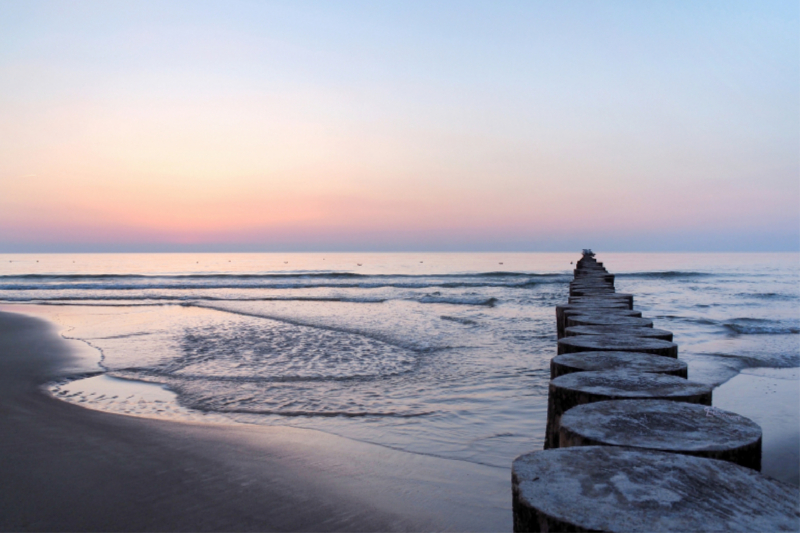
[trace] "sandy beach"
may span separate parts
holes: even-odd
[[[314,431],[288,428],[210,425],[169,422],[109,414],[87,409],[54,399],[43,392],[40,386],[63,375],[74,362],[73,347],[59,336],[55,326],[38,318],[2,312],[0,316],[0,410],[3,422],[0,432],[0,476],[4,481],[0,490],[0,529],[7,531],[31,530],[48,531],[359,531],[448,530],[496,531],[511,530],[510,489],[507,470],[398,451]]]

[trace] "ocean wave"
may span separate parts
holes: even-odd
[[[641,272],[619,273],[615,274],[616,278],[635,278],[658,279],[691,278],[708,277],[716,275],[708,272],[686,271],[655,271],[653,272]]]
[[[251,283],[241,283],[237,284],[227,283],[201,284],[170,283],[158,284],[109,284],[105,285],[97,284],[61,284],[39,285],[0,285],[0,291],[53,291],[76,290],[127,291],[150,290],[184,290],[255,289],[272,289],[283,290],[325,288],[359,289],[394,288],[419,289],[440,287],[445,288],[469,288],[492,287],[522,288],[534,286],[536,282],[529,281],[521,283],[498,283],[476,282],[442,282],[432,281],[430,282],[400,282],[392,283],[382,282],[348,283],[281,283],[277,284]]]
[[[656,319],[662,319],[678,321],[692,324],[707,325],[720,325],[720,322],[715,320],[704,318],[687,317],[683,316],[669,315],[656,315],[651,318]]]
[[[0,285],[0,291],[12,292],[47,291],[142,291],[165,290],[187,291],[232,289],[237,290],[262,290],[266,289],[279,290],[308,289],[377,289],[386,288],[409,289],[442,288],[529,288],[538,285],[539,281],[527,280],[519,283],[479,281],[442,281],[433,280],[423,282],[399,281],[395,282],[375,281],[356,283],[311,283],[307,282],[279,283],[210,283],[198,284],[176,283],[146,284],[89,284],[85,283],[63,284],[24,284],[16,285],[10,284]]]
[[[374,278],[378,279],[395,278],[413,279],[430,278],[450,279],[455,278],[504,278],[508,277],[517,278],[521,277],[570,279],[566,274],[558,273],[511,272],[497,271],[471,273],[427,274],[364,274],[349,272],[330,272],[310,271],[308,272],[264,273],[232,274],[228,273],[188,274],[162,274],[156,275],[134,274],[40,274],[0,275],[0,283],[15,280],[42,280],[47,281],[68,280],[72,281],[91,280],[127,279],[136,280],[171,280],[257,279],[355,279]]]
[[[370,417],[413,418],[426,416],[437,413],[435,411],[427,411],[406,413],[393,411],[323,411],[301,410],[266,409],[220,408],[207,408],[192,406],[196,409],[202,411],[232,414],[245,414],[274,415],[286,417],[334,417],[357,418]]]
[[[800,325],[794,324],[787,324],[784,322],[768,319],[743,317],[725,320],[715,320],[707,318],[675,316],[676,315],[660,315],[652,317],[655,319],[662,319],[673,320],[690,324],[721,327],[728,331],[736,334],[765,335],[800,334]]]
[[[794,300],[799,299],[797,295],[782,293],[768,292],[770,293],[737,293],[736,296],[741,297],[758,299],[773,300]]]
[[[287,374],[268,376],[217,375],[190,373],[180,373],[171,369],[134,367],[120,368],[115,368],[109,371],[108,375],[122,379],[147,380],[142,378],[167,378],[172,381],[226,382],[233,383],[261,383],[265,384],[286,383],[331,382],[366,381],[400,376],[415,372],[414,366],[401,370],[376,373],[356,373],[344,375],[311,374],[305,375]]]
[[[420,303],[432,304],[430,303],[439,304],[464,305],[469,305],[493,307],[498,303],[498,299],[493,297],[487,298],[477,297],[479,298],[469,297],[446,297],[431,295],[428,295],[416,300]]]
[[[722,323],[725,328],[737,334],[760,335],[770,335],[774,334],[778,335],[787,334],[800,334],[800,326],[796,325],[789,325],[776,321],[767,319],[747,318],[738,318]]]
[[[800,365],[800,356],[796,353],[760,353],[756,354],[748,353],[706,352],[697,355],[720,359],[720,361],[710,360],[716,363],[721,363],[727,366],[734,371],[732,375],[728,376],[728,379],[742,370],[748,368],[798,368]]]
[[[0,303],[29,304],[48,306],[62,306],[91,307],[167,307],[172,305],[176,305],[176,302],[169,302],[169,301],[153,303],[145,302],[126,302],[122,303],[111,301],[103,301],[99,302],[89,301],[42,301],[33,299],[31,300],[23,300],[11,301],[0,299]]]
[[[166,295],[109,296],[89,295],[91,296],[64,296],[42,297],[38,296],[20,297],[0,297],[0,302],[27,303],[68,302],[113,302],[118,301],[135,302],[159,301],[180,304],[187,302],[203,301],[244,302],[275,301],[296,301],[329,302],[374,303],[383,303],[386,298],[354,297],[340,297],[336,296],[328,297],[307,297],[299,296],[289,297],[241,297],[231,298],[195,295],[180,296]]]
[[[305,326],[317,329],[357,335],[375,340],[393,346],[417,352],[432,352],[449,348],[449,346],[432,347],[426,343],[417,343],[400,340],[383,334],[375,333],[356,328],[342,327],[306,320],[276,314],[261,312],[255,312],[228,308],[223,306],[198,302],[195,307],[243,316],[267,319],[299,326]]]
[[[374,277],[370,275],[347,272],[324,272],[314,271],[304,272],[300,271],[291,273],[262,273],[240,274],[217,273],[199,274],[174,274],[170,275],[160,274],[156,275],[134,274],[33,274],[11,275],[0,275],[0,280],[29,279],[54,280],[92,280],[121,279],[237,279],[267,279],[297,277],[312,278],[351,278]]]
[[[478,277],[526,277],[549,278],[562,278],[568,280],[572,279],[571,277],[561,273],[535,273],[519,272],[497,271],[490,272],[473,274]]]
[[[439,317],[443,320],[455,322],[465,325],[475,325],[479,324],[475,321],[467,318],[456,317],[443,315]]]
[[[305,297],[301,296],[289,297],[239,297],[231,298],[196,295],[179,296],[165,295],[108,296],[59,296],[47,297],[33,296],[0,298],[0,302],[17,303],[60,303],[65,306],[73,302],[77,305],[88,305],[93,302],[97,305],[105,305],[117,302],[132,302],[121,305],[135,305],[135,303],[160,302],[159,305],[169,304],[184,305],[205,302],[326,302],[363,303],[373,304],[386,302],[387,298],[353,297],[334,296],[328,297]],[[431,295],[426,295],[420,298],[407,298],[418,303],[434,304],[471,305],[493,307],[500,301],[494,297],[445,296]]]

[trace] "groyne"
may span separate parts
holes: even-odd
[[[760,474],[762,434],[760,426],[745,417],[712,407],[712,387],[691,381],[686,364],[678,359],[678,346],[671,332],[654,328],[654,323],[634,308],[634,295],[616,292],[615,277],[585,249],[569,286],[569,302],[556,307],[557,356],[552,359],[544,450],[523,454],[512,463],[514,531],[800,531],[800,492],[794,487]]]

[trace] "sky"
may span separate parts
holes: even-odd
[[[313,251],[573,251],[587,246],[600,251],[800,251],[800,5],[795,1],[427,1],[72,1],[0,0],[0,252]]]

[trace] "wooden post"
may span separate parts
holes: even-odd
[[[645,327],[652,328],[653,324],[652,320],[646,318],[625,316],[614,314],[583,314],[579,315],[566,316],[566,326],[569,327],[584,325],[613,325],[635,327]]]
[[[756,471],[729,462],[677,454],[608,446],[588,446],[557,449],[531,453],[518,457],[512,465],[512,495],[515,532],[562,531],[647,532],[731,531],[800,531],[799,490],[795,487],[770,479]]]
[[[688,378],[688,368],[686,363],[680,360],[646,353],[606,351],[607,352],[584,352],[559,355],[551,359],[551,379],[574,372],[591,371],[615,371],[619,370],[637,372],[660,373],[684,378]]]
[[[653,338],[672,342],[673,338],[673,333],[669,331],[650,327],[635,327],[612,325],[582,325],[565,328],[564,333],[565,337],[585,335],[618,335]]]
[[[751,420],[737,414],[711,407],[672,401],[656,400],[629,400],[625,401],[603,401],[574,407],[563,414],[560,422],[559,447],[598,445],[623,446],[685,454],[724,460],[761,471],[762,432],[760,426]]]
[[[558,447],[560,422],[562,414],[574,406],[599,401],[641,399],[660,399],[700,404],[710,406],[712,399],[712,386],[690,381],[676,376],[654,373],[643,373],[628,371],[588,371],[572,373],[560,376],[549,382],[548,413],[545,441],[545,449]]]
[[[556,314],[558,338],[562,338],[566,327],[566,317],[571,315],[580,314],[588,314],[609,313],[617,315],[641,317],[641,311],[628,309],[627,304],[619,301],[611,301],[607,302],[599,302],[556,306]]]
[[[588,351],[625,351],[649,353],[676,358],[678,357],[678,348],[677,344],[657,339],[617,335],[584,335],[580,336],[564,337],[558,341],[558,354]]]

